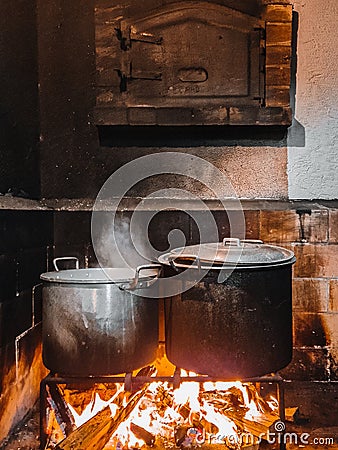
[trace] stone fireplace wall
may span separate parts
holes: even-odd
[[[310,214],[299,208],[298,213],[294,210],[274,211],[265,211],[261,213],[260,223],[261,231],[260,237],[265,241],[291,248],[297,259],[293,272],[293,316],[294,338],[294,354],[292,363],[282,372],[285,377],[292,380],[308,380],[337,381],[338,373],[338,345],[337,326],[338,322],[337,305],[338,249],[337,242],[337,210],[314,206]],[[303,239],[300,223],[304,219],[304,228]]]
[[[0,442],[15,424],[22,419],[38,398],[39,381],[46,373],[41,361],[41,286],[33,288],[39,281],[40,273],[52,269],[51,258],[55,256],[78,256],[82,267],[96,266],[97,262],[91,243],[90,229],[91,211],[82,205],[83,210],[60,210],[50,211],[44,203],[42,211],[1,211],[0,217],[2,245],[0,259],[1,270],[0,311],[0,353],[1,357],[0,386],[0,404],[2,412]],[[320,202],[242,201],[246,222],[246,237],[250,239],[261,239],[268,243],[276,244],[292,249],[298,259],[293,270],[293,314],[294,342],[293,361],[281,374],[292,382],[287,389],[292,389],[293,383],[327,383],[328,390],[331,382],[338,381],[338,338],[337,334],[338,312],[337,302],[338,294],[338,203]],[[198,230],[188,215],[177,211],[164,211],[157,214],[150,224],[149,239],[157,249],[164,252],[168,246],[167,237],[170,230],[176,228],[183,231],[188,244],[198,241]],[[213,212],[219,231],[220,239],[229,236],[229,225],[226,214],[220,210]],[[302,411],[312,407],[314,403],[310,401],[311,391],[309,387],[307,402]],[[129,219],[134,212],[128,209],[120,214],[122,218]],[[297,404],[303,405],[301,397]]]

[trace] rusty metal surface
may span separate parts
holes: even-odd
[[[207,278],[183,294],[166,300],[166,349],[168,358],[173,364],[198,373],[230,378],[241,378],[274,372],[284,367],[292,360],[292,312],[291,289],[291,265],[286,267],[253,271],[247,270],[233,272],[227,281],[219,285],[213,277]]]
[[[127,291],[120,290],[118,286],[113,284],[103,284],[91,285],[46,283],[43,288],[43,356],[44,364],[53,372],[82,376],[115,374],[132,371],[149,363],[155,358],[158,341],[158,300],[137,296]]]
[[[161,8],[145,17],[121,20],[117,38],[121,43],[119,75],[121,79],[121,90],[128,93],[127,104],[136,106],[141,99],[153,102],[157,102],[166,97],[165,103],[174,101],[180,103],[181,99],[209,97],[209,101],[226,97],[250,97],[250,102],[260,95],[259,85],[252,86],[251,81],[259,80],[260,72],[259,62],[260,32],[263,28],[263,22],[223,6],[204,2],[181,2]],[[137,80],[150,80],[147,82],[137,82]],[[251,68],[256,72],[251,74]]]

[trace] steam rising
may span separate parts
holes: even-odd
[[[245,220],[241,205],[227,176],[209,162],[193,155],[174,152],[163,152],[141,157],[127,163],[112,174],[102,187],[95,201],[92,217],[92,242],[100,266],[105,267],[134,269],[138,266],[157,261],[158,257],[165,251],[169,252],[175,248],[180,248],[186,246],[186,237],[181,230],[168,229],[172,223],[166,223],[158,233],[154,224],[150,225],[151,220],[156,214],[165,210],[179,210],[189,214],[198,229],[200,243],[219,242],[218,227],[212,212],[199,196],[186,189],[172,188],[157,189],[139,202],[132,215],[122,209],[121,202],[133,186],[151,177],[171,174],[176,177],[184,176],[203,184],[213,192],[225,211],[228,211],[227,200],[232,199],[231,205],[236,214],[228,214],[230,230],[230,237],[243,238],[245,234]],[[189,271],[178,271],[174,276],[162,277],[158,280],[162,293],[169,297],[187,290],[191,284]],[[161,239],[162,252],[152,247],[149,230],[152,237]],[[157,299],[158,293],[144,288],[141,295]],[[193,275],[195,284],[204,277],[205,270],[200,270]],[[167,232],[167,250],[163,249],[163,232]],[[222,282],[230,275],[232,270],[222,271]],[[181,208],[176,199],[184,199],[186,205]]]
[[[147,245],[148,235],[147,230],[141,230],[140,226],[137,233],[130,233],[130,217],[113,215],[108,213],[102,213],[101,229],[95,230],[99,236],[96,239],[96,250],[100,257],[100,265],[104,267],[121,268],[130,268],[134,269],[140,265],[149,263],[151,256]]]

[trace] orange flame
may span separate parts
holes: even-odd
[[[176,390],[169,383],[156,381],[149,384],[145,393],[128,418],[118,426],[105,448],[120,450],[128,448],[140,448],[145,445],[149,445],[149,440],[159,439],[168,446],[174,446],[181,438],[180,445],[188,446],[192,444],[213,443],[222,443],[226,442],[229,448],[239,449],[241,441],[241,434],[245,432],[245,426],[241,426],[241,421],[258,420],[267,412],[278,421],[277,412],[278,402],[274,396],[265,401],[255,389],[254,385],[249,383],[233,382],[208,382],[183,381]],[[117,404],[118,397],[123,393],[124,389],[122,383],[117,389],[113,397],[107,401],[102,401],[97,393],[80,415],[69,405],[77,427],[84,423],[109,404],[113,418],[128,402],[125,396],[122,407]],[[187,376],[195,376],[190,372]]]

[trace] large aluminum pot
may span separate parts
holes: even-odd
[[[155,360],[158,343],[158,301],[150,296],[143,295],[150,289],[155,290],[161,266],[157,264],[137,267],[136,271],[129,269],[103,269],[99,268],[79,269],[77,261],[77,269],[56,271],[42,274],[43,286],[43,359],[45,366],[53,372],[62,374],[84,376],[107,375],[130,372]],[[56,268],[59,260],[64,258],[54,260]]]
[[[185,292],[165,300],[166,324],[166,350],[168,358],[174,365],[199,373],[230,379],[240,379],[272,373],[286,366],[292,359],[292,312],[291,279],[292,265],[295,261],[294,253],[281,247],[265,245],[260,241],[241,241],[237,239],[226,239],[220,244],[207,244],[176,249],[160,257],[158,261],[167,266],[171,266],[176,273],[184,270],[190,283],[196,280],[200,280]],[[209,252],[214,256],[209,259]],[[205,274],[202,278],[201,271]]]

